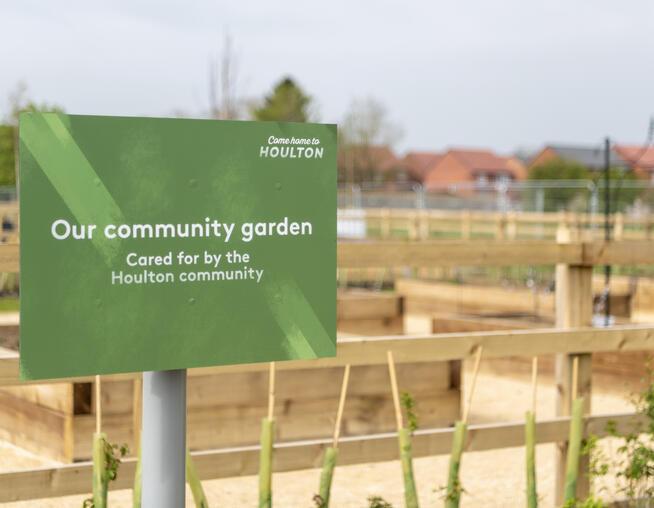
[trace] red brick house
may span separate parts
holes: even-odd
[[[408,180],[414,183],[423,184],[426,176],[442,159],[444,155],[443,153],[433,152],[408,152],[402,160],[402,164],[405,170]]]
[[[461,183],[491,184],[503,181],[507,182],[525,179],[527,174],[524,166],[517,158],[500,156],[489,150],[467,149],[450,149],[445,154],[429,171],[425,176],[424,183],[428,189],[436,189],[448,184]]]
[[[339,149],[338,158],[338,175],[340,183],[390,183],[407,180],[405,171],[400,160],[388,145],[371,145],[369,146],[351,146]]]
[[[625,161],[639,178],[644,178],[654,183],[654,146],[646,146],[616,144],[613,149],[618,156]]]

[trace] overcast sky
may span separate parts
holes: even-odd
[[[63,2],[24,0],[2,2],[0,9],[0,112],[6,112],[7,96],[20,80],[26,82],[34,99],[60,104],[71,113],[168,116],[177,109],[198,117],[207,107],[208,60],[220,51],[226,32],[232,35],[239,62],[239,93],[253,98],[264,94],[282,75],[291,75],[317,100],[321,122],[339,122],[353,97],[373,96],[386,105],[393,120],[405,130],[398,149],[442,149],[448,146],[488,147],[507,152],[518,147],[537,147],[546,142],[599,143],[606,134],[620,141],[638,143],[645,139],[650,115],[654,114],[654,2],[650,0],[550,0],[538,2],[520,0],[392,1],[334,0],[323,2],[293,0],[224,2],[205,0],[67,0]]]

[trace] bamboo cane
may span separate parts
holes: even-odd
[[[332,446],[327,448],[325,451],[320,479],[319,491],[320,505],[321,508],[328,508],[330,500],[331,487],[333,478],[333,474],[337,459],[338,453],[338,442],[340,434],[341,422],[345,403],[350,371],[349,363],[345,368],[340,395],[336,419]]]
[[[448,480],[446,489],[445,508],[458,508],[460,503],[461,494],[462,490],[459,477],[462,456],[465,444],[467,429],[467,422],[471,406],[483,349],[480,345],[476,349],[476,353],[470,390],[464,410],[462,420],[456,422],[449,465]]]
[[[200,480],[188,449],[186,450],[186,474],[187,482],[189,485],[196,508],[210,508],[207,500]]]
[[[108,481],[106,469],[105,451],[106,441],[106,435],[101,432],[101,385],[100,376],[95,376],[95,400],[96,422],[96,430],[93,437],[92,451],[93,467],[93,479],[92,483],[93,491],[93,500],[94,508],[106,508],[107,504]]]
[[[275,363],[270,362],[269,379],[268,416],[262,419],[260,442],[261,449],[260,454],[259,483],[259,508],[272,508],[272,464],[274,423],[273,416],[274,410],[275,376]]]
[[[527,508],[537,508],[538,502],[536,479],[535,456],[535,423],[538,360],[535,356],[532,361],[532,398],[531,411],[526,412],[525,432],[526,450],[526,467],[527,489]]]
[[[406,508],[418,508],[419,504],[413,470],[412,459],[411,436],[410,431],[403,426],[403,421],[400,403],[397,379],[392,351],[388,350],[387,353],[388,364],[394,405],[398,437],[399,450],[404,482],[405,504]]]
[[[143,388],[141,375],[134,380],[133,391],[133,424],[134,446],[138,451],[134,477],[134,482],[132,496],[132,500],[133,508],[141,508],[141,477],[142,473],[141,456],[141,438],[142,416],[142,394]]]
[[[136,465],[135,470],[134,483],[132,497],[133,504],[133,508],[141,508],[141,487],[142,483],[141,478],[142,478],[141,461],[141,450],[140,445],[138,451],[138,456]]]
[[[579,470],[582,437],[583,431],[583,421],[584,397],[578,397],[578,357],[574,357],[573,361],[572,382],[572,396],[573,400],[572,404],[566,465],[566,472],[564,490],[564,503],[572,503],[576,498],[576,493]]]

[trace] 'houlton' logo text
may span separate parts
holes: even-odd
[[[260,158],[275,158],[298,159],[323,159],[324,148],[320,146],[320,140],[317,138],[278,138],[274,136],[270,136],[267,141],[267,145],[261,145],[259,153]]]

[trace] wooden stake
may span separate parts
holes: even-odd
[[[481,357],[483,350],[483,346],[477,346],[475,361],[473,369],[472,380],[467,402],[464,411],[462,420],[464,424],[467,424],[470,409],[475,388]]]
[[[101,431],[101,421],[102,417],[101,408],[101,383],[100,376],[96,374],[95,379],[95,401],[96,423],[96,432],[98,435]]]
[[[340,434],[341,424],[344,407],[347,391],[349,379],[350,371],[350,366],[348,363],[345,367],[340,396],[335,425],[333,440],[333,448],[337,448]]]
[[[403,428],[403,421],[401,408],[400,403],[398,387],[396,374],[394,360],[392,351],[388,350],[387,353],[388,364],[392,390],[393,400],[395,409],[396,423],[398,432]]]
[[[578,395],[578,380],[579,360],[579,356],[574,356],[573,360],[572,371],[572,397],[571,401],[577,400]]]
[[[268,410],[268,419],[271,420],[273,419],[275,399],[275,363],[271,361],[269,372],[269,387]]]
[[[537,386],[538,364],[538,357],[534,356],[532,360],[532,412],[535,416],[536,413],[537,395]]]

